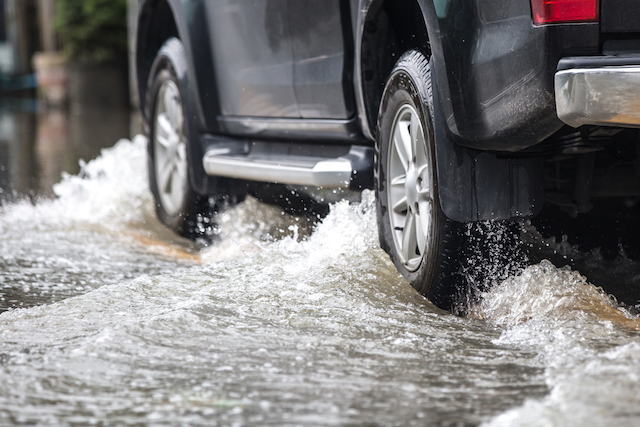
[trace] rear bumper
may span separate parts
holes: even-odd
[[[557,114],[562,121],[573,127],[588,125],[621,126],[626,127],[640,127],[640,56],[630,56],[626,57],[604,57],[566,58],[560,61],[555,77],[555,93]]]

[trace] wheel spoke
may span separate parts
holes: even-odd
[[[167,160],[168,153],[168,149],[166,147],[159,143],[157,143],[154,148],[155,152],[155,164],[156,169],[163,169],[165,164]]]
[[[426,235],[423,226],[422,216],[423,212],[420,212],[415,221],[416,223],[416,230],[417,252],[421,255],[423,255],[426,247]]]
[[[406,158],[408,162],[412,162],[414,159],[414,153],[412,145],[410,129],[410,120],[401,120],[398,124],[398,128],[401,136],[404,150],[406,154]]]
[[[416,227],[415,218],[413,214],[408,214],[406,218],[403,232],[402,241],[402,252],[405,262],[406,263],[410,262],[415,256],[416,248]]]
[[[393,186],[404,187],[404,186],[406,182],[406,175],[400,175],[400,176],[393,178],[391,182],[391,186]]]
[[[187,168],[186,146],[183,142],[177,147],[176,156],[176,169],[181,182],[185,181],[187,177]]]
[[[177,94],[173,95],[171,105],[172,103],[171,116],[171,123],[174,130],[179,135],[182,131],[182,113],[180,104],[179,99]]]
[[[164,93],[162,101],[163,102],[164,110],[172,129],[173,129],[173,123],[171,123],[172,119],[172,96],[173,91],[171,86],[167,86]]]
[[[418,196],[419,202],[424,201],[428,202],[432,201],[431,188],[431,177],[429,167],[428,159],[425,153],[424,159],[419,165],[417,173],[422,182],[419,190],[418,191]]]
[[[183,131],[183,127],[184,117],[182,113],[182,109],[180,103],[176,101],[175,110],[175,114],[176,116],[174,128],[176,132],[180,135],[181,135]]]
[[[159,160],[158,163],[160,167],[161,173],[163,173],[163,171],[170,170],[174,167],[176,160],[175,153],[173,153],[169,150],[165,150],[165,151]]]
[[[158,135],[157,137],[157,141],[160,145],[160,148],[164,151],[166,152],[168,150],[170,142],[169,143],[169,139],[161,135]]]
[[[179,205],[181,201],[182,197],[182,188],[183,182],[180,176],[180,172],[178,167],[175,167],[172,174],[170,193],[169,196],[174,207]]]
[[[419,198],[418,202],[430,202],[432,201],[431,190],[427,187],[423,187],[418,193]]]
[[[410,122],[410,133],[409,140],[411,145],[411,149],[412,159],[417,159],[419,143],[419,137],[421,134],[421,128],[419,120],[416,114],[411,113]]]
[[[418,164],[417,172],[419,176],[423,179],[428,176],[429,167],[425,157],[424,161],[423,161]]]
[[[401,164],[405,172],[408,170],[409,161],[410,157],[410,153],[406,151],[406,147],[402,133],[400,124],[398,125],[395,130],[393,138],[393,146],[397,154]]]
[[[173,177],[173,173],[174,167],[173,162],[168,161],[166,166],[160,170],[160,176],[159,189],[164,193],[169,193],[170,191],[171,182]]]
[[[404,196],[394,204],[392,208],[393,212],[398,213],[402,213],[408,211],[407,198],[408,197]]]
[[[175,97],[172,97],[169,102],[170,106],[170,114],[169,116],[172,128],[175,133],[177,130],[177,119],[176,106],[176,102]]]
[[[174,133],[169,120],[166,114],[160,114],[157,118],[157,139],[160,144],[164,147],[168,147],[169,145],[170,136]]]

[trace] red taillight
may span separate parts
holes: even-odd
[[[599,0],[531,0],[533,23],[539,25],[557,23],[582,22],[595,22],[599,20]]]

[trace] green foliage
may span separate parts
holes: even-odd
[[[121,57],[127,53],[127,0],[56,0],[55,26],[61,39],[64,51],[69,58],[82,61],[101,62]]]

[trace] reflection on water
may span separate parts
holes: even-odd
[[[76,174],[80,171],[80,160],[88,161],[96,157],[102,149],[113,145],[116,140],[130,137],[131,127],[130,112],[126,110],[93,106],[75,106],[69,109],[38,109],[36,101],[28,99],[3,100],[0,106],[0,202],[27,197],[34,200],[40,197],[51,197],[53,184],[59,182],[63,173]]]

